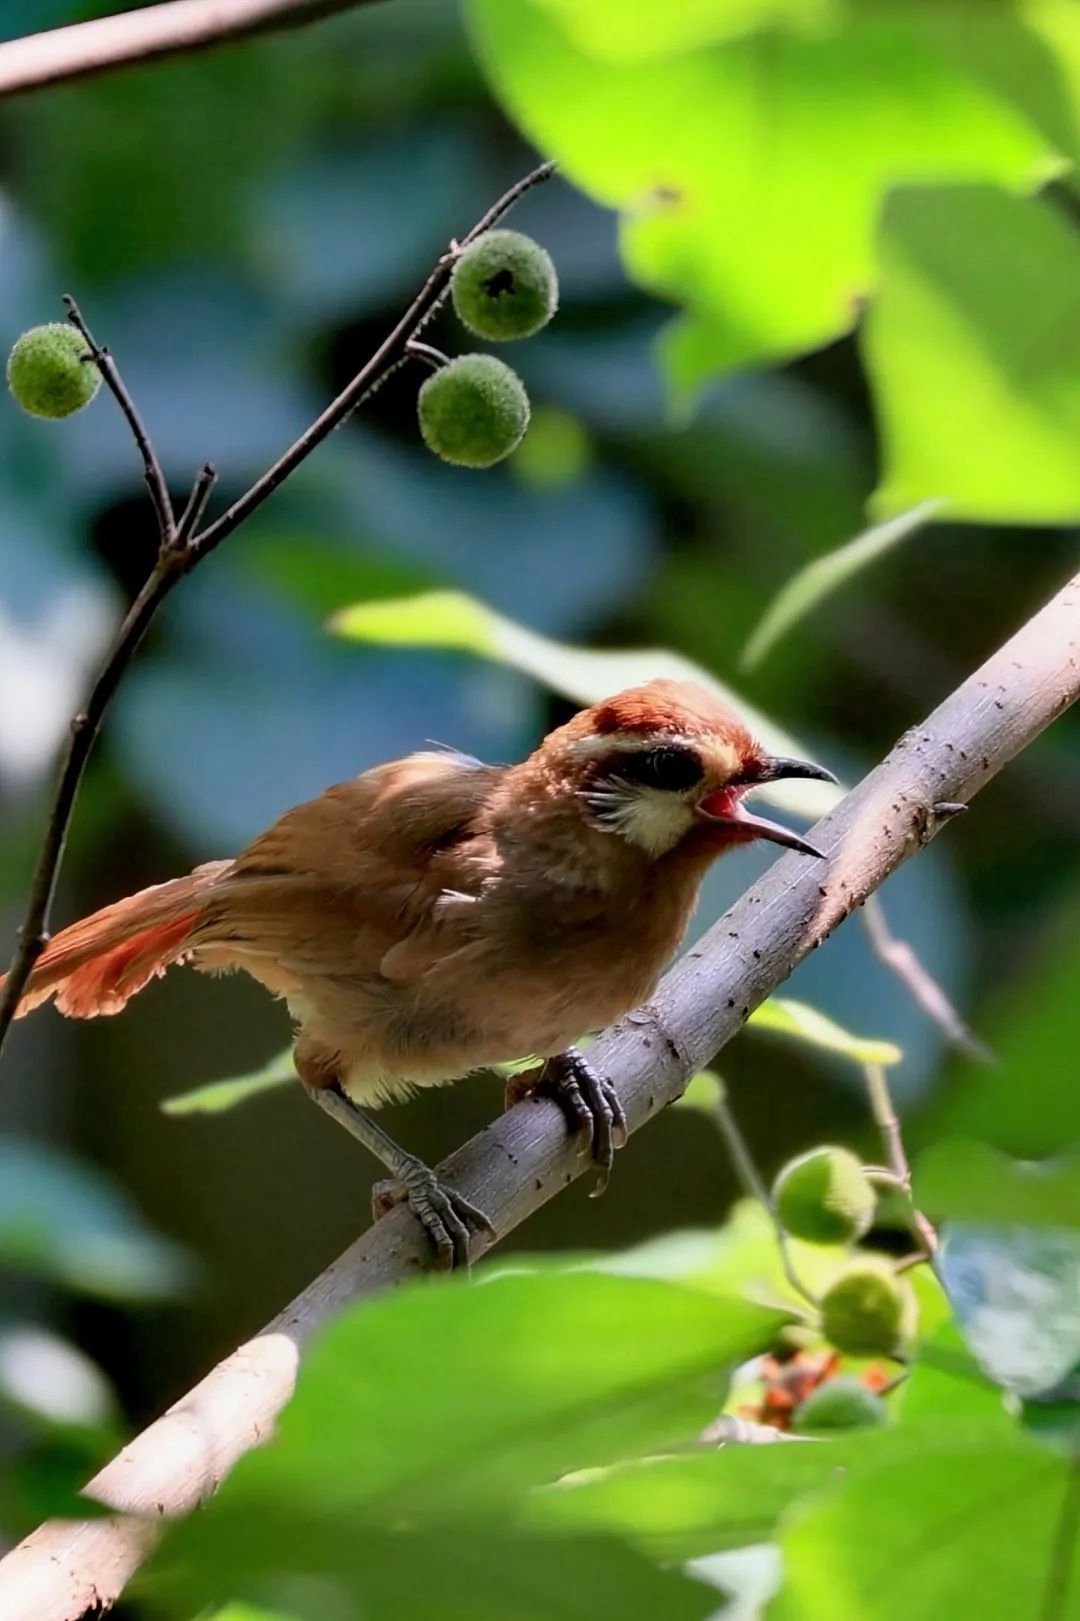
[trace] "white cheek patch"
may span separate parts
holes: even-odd
[[[660,856],[674,847],[694,823],[694,812],[684,800],[669,791],[644,787],[627,788],[588,795],[588,801],[599,826],[654,856]]]

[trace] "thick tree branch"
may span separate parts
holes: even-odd
[[[155,614],[177,583],[245,521],[407,356],[408,344],[444,299],[457,253],[501,220],[525,193],[552,176],[555,165],[545,162],[509,189],[478,221],[460,244],[454,244],[442,255],[404,315],[369,360],[323,413],[234,504],[203,530],[196,532],[217,476],[209,463],[199,473],[179,524],[175,522],[170,496],[150,438],[109,352],[95,341],[73,299],[65,299],[68,315],[85,340],[132,433],[142,461],[159,525],[158,555],[152,571],[123,620],[80,714],[73,720],[19,938],[10,966],[0,985],[0,1050],[5,1040],[35,962],[48,943],[51,910],[68,830],[85,770],[106,711]]]
[[[0,96],[33,90],[148,61],[204,49],[259,34],[290,29],[373,2],[369,0],[168,0],[160,4],[51,30],[0,44]]]
[[[814,842],[828,853],[827,865],[786,854],[667,975],[652,1001],[604,1034],[589,1057],[616,1081],[632,1132],[680,1095],[687,1079],[737,1033],[750,1012],[907,858],[932,838],[944,821],[933,808],[944,801],[965,802],[1080,694],[1080,574],[922,724],[905,735],[886,759],[813,832]],[[232,1354],[164,1416],[129,1444],[91,1483],[90,1494],[117,1509],[149,1518],[44,1524],[0,1564],[0,1614],[8,1621],[74,1621],[89,1607],[113,1602],[155,1538],[151,1520],[186,1512],[209,1495],[239,1457],[264,1438],[291,1391],[301,1350],[318,1327],[351,1300],[420,1273],[429,1261],[425,1237],[406,1210],[399,1208],[376,1223],[255,1338]],[[561,1112],[553,1102],[519,1104],[452,1155],[439,1172],[492,1215],[500,1235],[508,1232],[590,1166],[568,1140]]]

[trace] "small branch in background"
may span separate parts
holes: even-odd
[[[57,28],[0,44],[0,95],[25,92],[167,57],[208,49],[256,35],[291,29],[370,4],[373,0],[168,0],[162,3]]]
[[[863,1067],[872,1115],[883,1139],[891,1175],[911,1205],[913,1228],[927,1255],[932,1256],[937,1250],[937,1235],[932,1225],[914,1206],[912,1199],[912,1181],[910,1168],[903,1142],[901,1125],[893,1104],[884,1068],[878,1064],[867,1063]]]
[[[816,1310],[818,1303],[816,1297],[801,1280],[792,1261],[788,1236],[780,1220],[769,1189],[754,1160],[748,1144],[738,1124],[726,1095],[721,1094],[713,1105],[714,1117],[723,1136],[737,1174],[747,1193],[761,1203],[772,1221],[783,1272],[790,1287]]]
[[[985,1064],[994,1063],[994,1055],[964,1021],[939,984],[920,961],[911,946],[894,935],[888,923],[880,897],[874,894],[867,900],[861,915],[872,949],[879,960],[901,980],[917,1004],[941,1031],[949,1044],[972,1059]]]
[[[159,608],[176,584],[268,499],[327,436],[342,423],[388,371],[405,360],[408,344],[444,298],[459,248],[455,242],[442,256],[405,314],[362,370],[301,437],[219,519],[197,532],[217,475],[209,463],[200,471],[178,524],[164,476],[148,433],[109,352],[93,338],[73,298],[64,298],[69,318],[85,340],[128,425],[139,452],[158,523],[158,552],[154,567],[123,620],[80,713],[72,720],[70,737],[48,819],[17,944],[0,996],[0,1050],[4,1043],[33,967],[48,943],[51,912],[68,831],[86,766],[110,701]],[[499,221],[527,191],[551,177],[556,166],[545,162],[509,189],[481,218],[460,244],[468,245]]]

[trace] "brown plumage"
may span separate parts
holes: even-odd
[[[233,861],[218,861],[108,907],[58,934],[36,964],[19,1014],[53,996],[59,1011],[75,1018],[115,1013],[153,977],[181,960],[207,971],[242,969],[287,1002],[297,1026],[296,1065],[308,1087],[340,1091],[352,1104],[377,1104],[412,1087],[440,1084],[481,1066],[524,1055],[548,1059],[648,997],[686,927],[705,869],[725,848],[761,836],[808,849],[804,842],[742,809],[743,790],[778,775],[828,775],[800,762],[770,760],[733,715],[697,686],[659,680],[598,704],[554,732],[521,765],[494,768],[452,753],[422,753],[377,768],[289,811]]]

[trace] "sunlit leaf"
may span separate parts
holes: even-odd
[[[387,645],[452,648],[508,663],[580,704],[592,704],[624,688],[658,677],[697,681],[711,690],[739,714],[771,753],[799,755],[800,744],[719,681],[680,655],[662,650],[598,651],[554,641],[502,616],[470,596],[452,591],[436,591],[391,601],[364,602],[338,612],[330,623],[337,633],[353,639]],[[761,796],[786,809],[816,818],[836,804],[843,791],[827,783],[795,779],[763,787]]]
[[[710,1115],[714,1114],[718,1104],[722,1102],[726,1094],[726,1089],[722,1080],[716,1073],[710,1070],[704,1070],[693,1076],[676,1102],[675,1107],[696,1110]]]
[[[875,231],[883,196],[898,183],[986,180],[1025,190],[1061,167],[1061,158],[1019,110],[962,71],[908,23],[901,8],[846,7],[846,26],[803,31],[763,28],[742,37],[650,57],[642,49],[706,41],[718,17],[743,27],[748,7],[624,6],[618,23],[611,0],[471,0],[466,12],[480,62],[504,108],[539,149],[559,160],[569,178],[598,201],[622,211],[621,246],[628,272],[639,284],[689,310],[690,342],[676,330],[662,357],[673,388],[691,391],[710,375],[817,346],[850,329],[877,277]],[[980,240],[965,242],[975,264],[983,262]],[[619,57],[605,60],[583,48],[584,40]]]
[[[982,1435],[961,1438],[946,1430],[937,1445],[931,1431],[914,1454],[853,1472],[849,1480],[796,1508],[780,1537],[786,1579],[769,1621],[964,1621],[1007,1621],[1053,1615],[1063,1621],[1072,1608],[1046,1609],[1046,1595],[1052,1581],[1064,1595],[1080,1572],[1080,1549],[1066,1529],[1071,1484],[1069,1460],[1022,1435]]]
[[[988,1143],[967,1139],[949,1139],[933,1144],[918,1158],[915,1175],[915,1196],[919,1207],[935,1220],[945,1217],[962,1218],[970,1221],[1080,1227],[1080,1148],[1037,1162],[1017,1160]]]
[[[208,1083],[163,1101],[160,1105],[164,1113],[174,1116],[193,1114],[219,1114],[247,1101],[252,1097],[297,1079],[291,1048],[272,1057],[265,1066],[252,1073]]]
[[[613,61],[634,62],[736,37],[758,27],[788,23],[803,29],[821,28],[842,15],[846,0],[681,0],[678,5],[643,4],[628,6],[624,0],[538,0],[541,5],[584,53]]]
[[[747,643],[743,655],[743,663],[748,669],[759,663],[788,631],[827,597],[899,543],[925,526],[939,509],[939,503],[926,501],[891,520],[873,526],[842,546],[813,560],[790,579],[772,601]]]
[[[771,997],[751,1013],[747,1022],[752,1027],[793,1037],[861,1064],[894,1065],[902,1058],[902,1051],[892,1042],[854,1036],[816,1009],[788,998]]]
[[[946,500],[950,515],[974,520],[1042,524],[1070,522],[1080,517],[1080,461],[1074,451],[1080,435],[1080,239],[1067,216],[1042,199],[1020,199],[990,187],[896,191],[886,205],[881,231],[882,283],[865,325],[864,346],[884,442],[884,474],[873,504],[884,515],[930,499]]]

